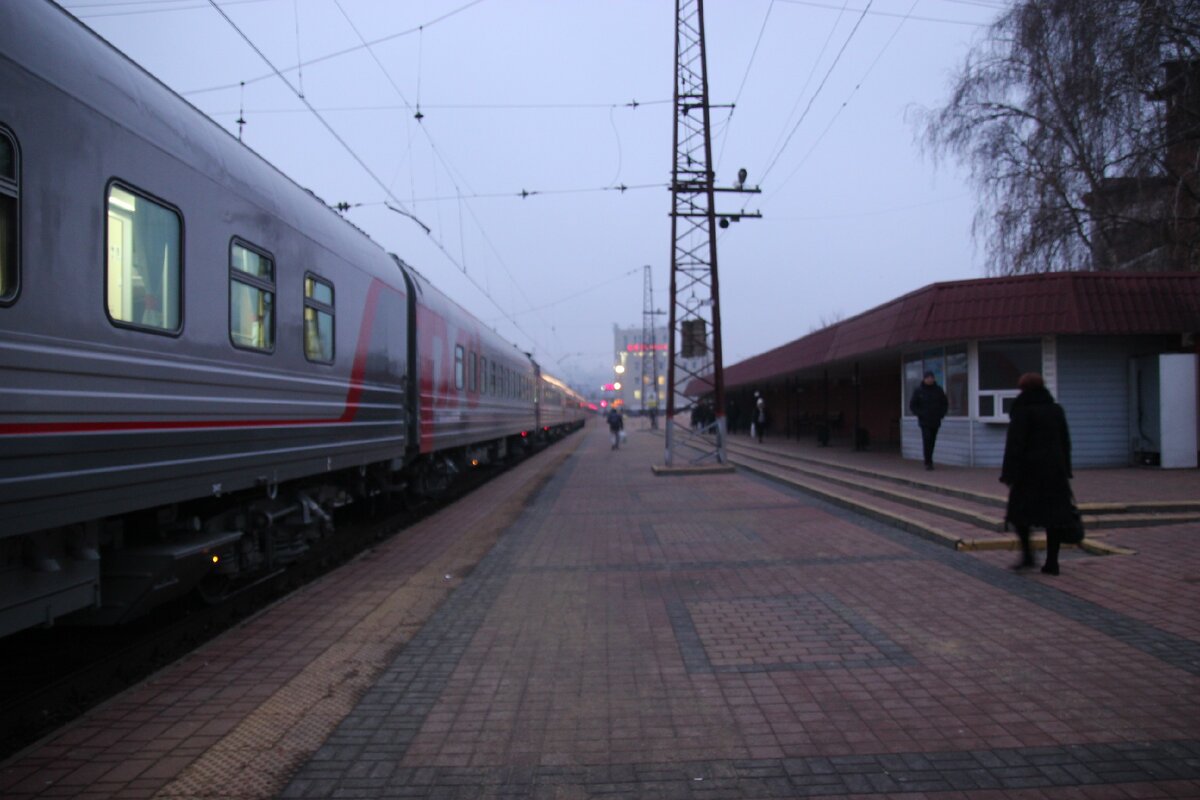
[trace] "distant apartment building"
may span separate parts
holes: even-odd
[[[614,325],[613,372],[609,383],[604,385],[613,387],[603,392],[602,396],[610,402],[619,401],[628,413],[648,412],[653,409],[660,411],[666,408],[666,388],[669,354],[669,331],[666,326],[656,327],[647,335],[641,326],[624,328]]]

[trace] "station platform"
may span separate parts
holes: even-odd
[[[1065,555],[1060,576],[1012,572],[1009,551],[955,549],[743,468],[731,473],[660,477],[650,470],[663,459],[663,436],[632,424],[627,444],[613,452],[600,420],[293,595],[0,765],[0,798],[476,798],[711,798],[824,797],[999,800],[1200,797],[1200,527],[1191,522],[1120,529],[1136,541],[1136,555]],[[1087,474],[1076,474],[1081,502],[1091,498]],[[931,475],[966,482],[948,467]],[[896,455],[880,470],[906,468]]]

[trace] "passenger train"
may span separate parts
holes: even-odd
[[[119,623],[197,587],[215,589],[287,564],[332,530],[333,511],[341,505],[388,493],[434,494],[471,465],[494,462],[584,424],[582,398],[376,243],[49,0],[0,3],[0,636],[70,614],[100,623]]]

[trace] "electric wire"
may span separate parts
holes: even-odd
[[[116,11],[88,13],[86,9],[119,6],[128,6],[187,2],[190,0],[132,0],[128,2],[114,2],[87,4],[62,4],[70,13],[80,19],[93,19],[111,17],[133,16],[205,9],[209,7],[204,0],[194,0],[193,5],[182,5],[170,8],[152,8]],[[242,5],[274,1],[272,0],[223,0],[224,6]],[[82,8],[83,13],[75,13]]]
[[[252,40],[221,8],[215,0],[209,0],[210,4],[243,39],[247,44],[274,72],[278,77],[305,105],[310,107],[314,116],[346,151],[351,157],[399,208],[389,205],[388,207],[408,217],[421,226],[434,244],[463,274],[467,279],[489,299],[513,326],[531,341],[537,343],[537,339],[530,334],[493,299],[490,295],[461,265],[447,249],[442,242],[432,235],[432,230],[403,205],[390,189],[324,118],[296,89]]]
[[[803,85],[797,95],[796,100],[789,112],[785,122],[769,152],[773,153],[781,150],[781,143],[784,139],[793,118],[800,106],[823,58],[840,24],[843,15],[848,5],[849,0],[844,0],[842,8],[830,28],[817,55],[813,60],[810,70]]]
[[[990,23],[973,22],[969,21],[945,18],[914,16],[908,19],[915,21],[931,22],[960,25],[972,27],[987,27]],[[808,0],[777,0],[787,4],[834,10],[841,10],[839,6]],[[867,9],[846,9],[855,12],[861,12],[865,15],[888,17],[903,17],[899,13],[883,11],[870,11],[873,0],[867,4]],[[996,8],[1003,8],[1003,5]]]
[[[458,201],[474,199],[526,199],[539,196],[584,194],[608,192],[623,192],[651,189],[667,189],[671,184],[663,182],[627,185],[622,184],[598,187],[555,189],[540,189],[484,193],[465,193],[457,192],[452,195],[436,195],[421,197],[413,196],[409,203],[424,203]],[[386,200],[357,202],[346,206],[354,208],[383,205]]]
[[[143,6],[177,4],[194,1],[192,0],[103,0],[99,2],[77,2],[63,3],[64,6],[69,6],[73,8],[97,8],[131,6]],[[250,2],[263,2],[267,0],[226,0],[223,5],[232,5]],[[208,3],[204,2],[190,8],[208,8]],[[163,10],[174,10],[172,9],[159,9]]]
[[[728,139],[727,134],[752,68],[765,32],[775,0],[771,0],[765,14],[753,49],[744,74],[734,98],[731,109],[724,126],[721,148],[718,154],[717,161],[713,173],[719,172]]]
[[[486,0],[473,0],[442,15],[415,27],[368,41],[363,40],[361,44],[329,53],[281,70],[246,79],[245,83],[253,83],[268,79],[282,72],[290,72],[300,68],[330,60],[395,39],[421,32],[425,28],[444,21],[481,3]],[[179,92],[185,96],[235,88],[239,84],[225,84],[221,85]],[[208,1],[216,7],[214,0]]]
[[[531,342],[540,345],[540,341],[526,331],[502,308],[489,291],[480,286],[468,272],[465,263],[465,251],[461,210],[463,205],[460,200],[459,212],[460,226],[460,252],[462,263],[450,256],[449,252],[439,240],[431,236],[439,248],[449,259],[487,298]],[[397,95],[405,105],[411,107],[406,97],[383,63],[377,58],[372,45],[367,43],[365,38],[341,4],[340,0],[335,0],[335,4],[355,34],[364,44],[378,67],[383,73]],[[469,203],[465,203],[468,212],[478,228],[481,235],[493,253],[512,284],[528,304],[532,304],[522,285],[518,282],[489,236]],[[455,172],[440,154],[427,127],[423,124],[418,125],[430,145],[431,149],[443,163],[455,189],[456,195],[462,196],[461,188],[455,178]],[[420,107],[418,102],[415,118],[420,122]],[[440,222],[441,216],[441,205],[436,208]],[[436,190],[437,173],[435,169],[434,176]],[[543,318],[542,324],[549,327]]]
[[[764,203],[779,192],[799,171],[804,165],[844,110],[869,76],[897,36],[910,16],[906,15],[896,26],[892,33],[870,64],[863,75],[854,86],[847,97],[839,106],[825,127],[791,172],[774,188],[769,196],[764,199]],[[920,0],[914,0],[909,9],[909,15],[916,7]]]
[[[635,110],[641,105],[664,105],[674,102],[673,100],[633,101],[626,103],[553,103],[531,104],[425,104],[421,107],[426,111],[433,110],[547,110],[604,109],[630,108]],[[406,104],[377,104],[354,106],[322,106],[317,109],[323,112],[360,112],[414,110],[413,106]],[[308,113],[308,109],[298,108],[251,109],[255,114],[285,114]],[[211,116],[229,115],[237,112],[228,110],[208,111]]]
[[[787,148],[792,139],[808,115],[821,92],[862,23],[874,0],[869,0],[867,7],[863,10],[812,96],[797,122],[776,154],[762,174],[761,182],[765,180]]]
[[[301,48],[299,0],[293,0],[293,6],[295,25],[296,47],[297,63],[303,63]],[[302,68],[298,68],[297,73],[297,78],[300,98],[304,98],[303,81],[303,72]],[[241,85],[244,90],[244,84]]]

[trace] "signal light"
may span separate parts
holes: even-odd
[[[521,435],[522,438],[526,438],[528,435],[528,431],[522,431],[520,435]]]
[[[219,556],[215,554],[211,557],[212,559],[212,563],[216,565],[219,561]]]

